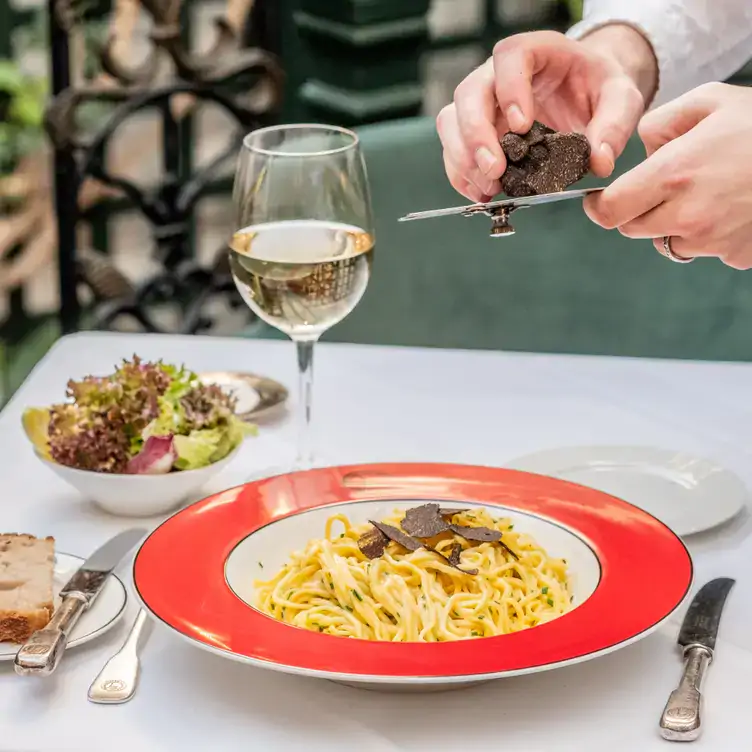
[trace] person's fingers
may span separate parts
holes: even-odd
[[[484,192],[469,181],[455,165],[446,151],[444,153],[444,164],[446,173],[450,183],[457,192],[471,201],[476,202],[484,202],[486,199]]]
[[[679,236],[670,235],[670,246],[673,253],[681,258],[687,259],[688,258],[713,257],[718,255],[716,250],[702,243],[683,238]],[[664,247],[664,236],[652,238],[654,246],[658,252],[665,256]]]
[[[594,113],[586,132],[592,150],[590,162],[592,171],[599,177],[607,177],[613,172],[615,161],[622,152],[635,129],[644,111],[644,98],[628,78],[606,79],[598,96]]]
[[[473,184],[485,195],[494,196],[500,191],[500,184],[498,180],[488,177],[482,173],[476,162],[475,156],[468,145],[464,140],[460,130],[455,106],[449,106],[440,113],[437,125],[446,157],[453,164],[455,171],[467,181]]]
[[[703,258],[716,257],[722,261],[725,265],[738,270],[747,270],[752,269],[752,244],[746,231],[739,233],[734,233],[728,237],[707,242],[670,235],[670,246],[673,253],[683,258]],[[653,246],[664,256],[663,237],[653,239]]]
[[[505,117],[510,130],[522,134],[531,128],[535,115],[533,78],[546,68],[546,81],[536,82],[536,86],[541,86],[541,98],[545,98],[545,89],[556,89],[564,78],[573,61],[582,50],[575,42],[553,31],[541,31],[515,35],[502,40],[495,45],[493,55],[493,66],[495,77],[496,99],[498,106]]]
[[[621,234],[634,239],[662,237],[668,235],[677,236],[701,243],[711,237],[719,238],[718,216],[713,212],[713,207],[704,204],[698,205],[688,196],[680,196],[672,200],[667,201],[636,218],[618,227]]]
[[[746,228],[741,233],[737,233],[724,242],[718,245],[716,249],[716,255],[722,260],[724,264],[734,269],[741,270],[747,270],[752,269],[752,243]]]
[[[686,164],[692,155],[692,147],[686,136],[668,145],[618,178],[602,191],[587,196],[584,202],[585,212],[591,220],[602,227],[609,229],[623,226],[673,197],[685,191],[691,181],[687,176]]]
[[[464,79],[456,89],[454,97],[454,111],[460,135],[468,151],[473,155],[475,163],[482,173],[490,179],[498,180],[506,168],[506,160],[500,145],[496,124],[498,112],[496,101],[493,64],[490,60]]]
[[[659,205],[666,197],[663,186],[656,183],[649,183],[653,171],[646,169],[639,170],[639,165],[618,179],[603,191],[587,196],[583,203],[585,213],[596,224],[606,229],[612,229],[622,226]]]
[[[678,233],[678,229],[675,215],[676,211],[674,206],[670,203],[662,203],[644,214],[618,227],[619,232],[626,237],[633,239],[651,239],[660,238],[666,235],[673,235]]]
[[[477,202],[481,201],[482,191],[468,181],[455,166],[449,158],[446,152],[444,152],[444,164],[446,173],[450,183],[455,190],[470,201]]]
[[[645,115],[639,124],[638,131],[649,156],[656,152],[661,147],[685,134],[714,112],[725,98],[733,95],[733,87],[719,83],[711,83],[699,87]]]

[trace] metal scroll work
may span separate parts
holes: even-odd
[[[192,333],[212,326],[204,312],[210,297],[226,293],[233,285],[222,252],[217,263],[204,268],[192,260],[193,217],[198,201],[212,189],[226,165],[235,157],[244,134],[270,122],[282,103],[283,75],[275,59],[262,49],[243,46],[241,30],[264,0],[229,0],[226,17],[215,20],[215,43],[204,53],[192,51],[185,24],[188,9],[181,0],[139,0],[120,0],[114,11],[123,17],[122,24],[132,33],[134,14],[148,17],[151,27],[147,40],[148,54],[140,60],[123,46],[123,38],[112,32],[97,54],[100,72],[89,79],[75,69],[76,0],[49,0],[51,56],[54,97],[47,111],[45,125],[54,149],[54,189],[59,245],[62,330],[71,332],[82,324],[81,288],[88,288],[92,318],[86,325],[108,329],[125,316],[147,331],[176,331]],[[137,209],[150,225],[159,273],[137,286],[114,267],[106,255],[80,246],[79,220],[87,218],[80,198],[83,186],[93,182],[126,207]],[[121,171],[108,156],[108,149],[128,123],[148,112],[157,113],[162,127],[161,141],[133,143],[133,158],[149,151],[160,153],[162,172],[156,184],[143,185]],[[226,112],[237,126],[216,156],[196,170],[191,166],[191,118],[197,108],[208,103]],[[161,305],[179,306],[178,326],[165,328],[152,314]],[[100,117],[85,116],[93,107],[103,109]]]

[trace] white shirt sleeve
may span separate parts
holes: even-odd
[[[613,22],[623,22],[640,30],[652,44],[659,66],[659,88],[654,101],[658,104],[668,101],[703,83],[724,80],[737,71],[752,57],[752,0],[585,0],[583,20],[569,30],[568,35],[578,39],[599,27]]]

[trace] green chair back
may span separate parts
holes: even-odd
[[[689,265],[675,265],[658,254],[649,241],[627,240],[616,231],[606,232],[588,221],[579,201],[567,201],[514,213],[515,236],[490,239],[487,217],[453,217],[398,224],[397,219],[407,212],[463,204],[464,200],[450,188],[443,171],[440,146],[432,119],[418,118],[364,127],[359,131],[368,167],[376,220],[376,257],[371,285],[355,312],[325,335],[325,340],[378,344],[699,359],[752,360],[752,278],[709,258]],[[643,159],[642,145],[635,138],[618,163],[621,172]]]

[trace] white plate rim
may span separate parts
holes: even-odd
[[[215,655],[240,663],[285,674],[363,685],[441,685],[474,684],[555,670],[582,663],[619,651],[644,639],[661,629],[690,599],[694,582],[694,572],[684,598],[675,607],[660,620],[642,632],[618,644],[568,660],[516,670],[481,674],[459,675],[440,677],[418,676],[392,676],[352,674],[312,670],[260,660],[210,646],[174,629],[152,611],[134,589],[135,598],[139,605],[158,623],[164,624],[183,641],[193,646]]]
[[[691,571],[687,588],[682,598],[668,613],[641,632],[614,645],[565,660],[513,670],[475,674],[456,674],[445,676],[424,676],[353,674],[341,672],[310,669],[262,660],[211,646],[179,631],[150,608],[142,598],[136,585],[133,589],[135,601],[156,621],[164,625],[182,640],[209,653],[240,663],[285,674],[325,680],[365,687],[379,685],[383,687],[412,686],[450,686],[476,684],[554,670],[590,661],[620,650],[634,644],[658,631],[690,600],[696,575],[694,562],[687,548],[679,539],[689,557]],[[527,510],[513,509],[516,514],[538,517],[565,529],[577,537],[591,549],[601,568],[602,562],[591,542],[580,532],[558,521]],[[352,500],[328,505],[329,509],[354,503],[387,500],[380,498]],[[467,499],[456,502],[483,506],[483,501]],[[498,505],[498,509],[507,509],[502,505]],[[137,556],[132,562],[134,569]]]
[[[124,615],[128,600],[127,589],[118,575],[112,572],[109,576],[118,584],[122,595],[122,601],[118,610],[107,622],[92,630],[68,642],[65,650],[73,648],[86,643],[104,634],[114,627]],[[0,662],[13,660],[21,645],[7,642],[0,642]],[[55,551],[56,565],[58,557],[65,557],[80,566],[85,564],[86,558],[60,551]],[[4,650],[5,645],[12,645],[12,649],[8,651]]]
[[[580,480],[574,480],[567,476],[558,474],[576,464],[585,471],[587,465],[584,454],[591,458],[621,464],[626,468],[630,464],[651,464],[657,467],[665,467],[665,463],[657,462],[656,457],[676,456],[714,468],[730,486],[735,487],[732,494],[727,493],[722,496],[728,507],[710,523],[669,525],[679,536],[684,537],[715,529],[728,522],[749,506],[750,492],[743,480],[737,473],[714,460],[692,452],[645,445],[584,445],[562,446],[545,449],[518,456],[504,463],[506,468],[556,478],[580,485],[588,485]],[[656,512],[640,504],[638,499],[621,499],[657,517]],[[618,457],[619,452],[627,456],[626,460]],[[611,491],[603,491],[613,496],[620,495]],[[576,455],[583,455],[578,460]]]

